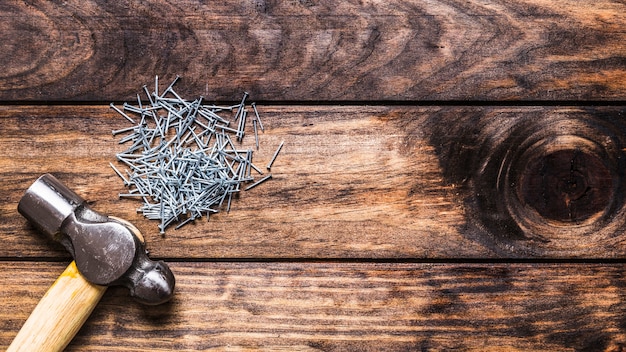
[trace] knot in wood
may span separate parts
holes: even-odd
[[[549,153],[539,153],[522,171],[517,195],[522,203],[533,209],[543,218],[563,222],[579,223],[602,214],[610,204],[614,194],[613,185],[613,178],[609,167],[600,156],[589,150],[572,145],[564,149]]]
[[[468,216],[497,248],[530,256],[558,255],[563,252],[578,255],[594,255],[617,236],[622,236],[626,227],[626,210],[624,206],[626,163],[626,125],[620,120],[577,110],[566,111],[528,118],[520,118],[500,126],[490,125],[479,133],[481,148],[469,158],[478,161],[477,165],[468,177],[471,194],[467,201]]]

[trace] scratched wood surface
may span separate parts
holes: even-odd
[[[339,100],[624,100],[625,78],[626,5],[620,1],[468,1],[395,1],[377,2],[341,1],[225,1],[219,3],[189,0],[140,2],[127,1],[109,2],[75,0],[60,2],[9,0],[0,5],[0,67],[0,100],[75,100],[128,99],[134,96],[138,83],[150,82],[155,75],[185,75],[189,91],[205,94],[207,98],[234,99],[244,87],[260,100],[294,100],[298,101]]]
[[[15,211],[23,191],[42,173],[51,172],[104,213],[128,219],[144,231],[151,256],[169,261],[179,283],[174,301],[160,307],[143,307],[129,300],[126,289],[111,287],[68,351],[314,350],[327,351],[367,350],[619,351],[626,349],[624,270],[626,215],[626,5],[621,1],[355,1],[224,1],[219,3],[187,0],[140,2],[65,1],[59,2],[9,0],[0,5],[0,181],[0,349],[7,346],[41,296],[70,260],[62,247],[42,237]],[[143,84],[152,85],[157,74],[163,86],[179,74],[178,92],[189,98],[204,96],[207,101],[236,102],[246,90],[259,104],[266,128],[254,160],[264,166],[281,140],[286,143],[272,170],[273,179],[235,199],[231,210],[159,236],[156,224],[136,213],[137,202],[117,199],[124,186],[108,164],[122,148],[110,131],[129,125],[107,105],[133,100]],[[246,137],[244,147],[253,146],[253,139]]]
[[[249,191],[243,191],[233,202],[229,213],[224,212],[177,229],[171,226],[162,237],[158,232],[158,221],[147,220],[137,212],[139,201],[117,198],[127,190],[108,163],[115,162],[114,154],[126,148],[118,143],[121,137],[111,135],[111,130],[126,127],[129,123],[107,106],[8,106],[0,109],[0,148],[11,152],[0,156],[3,179],[0,189],[7,199],[2,205],[0,240],[5,244],[0,250],[0,257],[44,257],[67,256],[61,246],[52,244],[42,236],[33,236],[33,230],[16,211],[16,205],[26,188],[40,175],[47,172],[54,174],[90,201],[95,209],[130,220],[146,235],[151,253],[161,258],[438,258],[619,258],[624,256],[624,215],[621,208],[588,225],[573,221],[537,234],[527,230],[523,239],[510,236],[476,217],[474,195],[477,175],[461,158],[481,166],[496,148],[512,143],[502,136],[494,139],[492,131],[476,137],[476,131],[511,130],[511,125],[562,120],[573,126],[579,120],[591,121],[599,115],[605,123],[620,123],[624,109],[620,107],[359,107],[261,106],[260,111],[267,129],[259,136],[260,146],[253,159],[266,166],[280,141],[286,142],[271,171],[273,179]],[[615,146],[621,153],[626,144],[626,128],[611,125]],[[248,136],[242,145],[254,148],[254,137]],[[479,145],[491,152],[468,149]],[[623,197],[617,190],[614,198]]]
[[[184,351],[223,349],[328,351],[341,350],[377,351],[384,350],[496,350],[519,351],[557,350],[562,351],[601,350],[620,351],[626,344],[623,266],[598,264],[453,264],[292,263],[173,263],[172,268],[178,276],[178,294],[172,302],[162,306],[148,308],[127,300],[124,290],[111,288],[67,351],[179,350]],[[7,290],[1,291],[3,299],[12,299],[11,304],[0,306],[0,319],[4,328],[0,330],[0,342],[9,340],[14,322],[24,320],[55,275],[54,271],[63,270],[62,264],[2,262],[0,276]],[[22,279],[11,274],[17,270],[34,278],[25,288]]]

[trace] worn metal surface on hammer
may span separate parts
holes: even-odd
[[[91,209],[83,199],[50,174],[42,176],[30,186],[18,204],[18,211],[43,233],[62,244],[72,255],[81,274],[90,282],[100,285],[122,285],[128,287],[132,296],[139,301],[146,304],[159,304],[168,301],[172,296],[175,284],[174,276],[168,266],[162,261],[152,261],[147,256],[140,232],[131,224],[123,220],[103,215]]]

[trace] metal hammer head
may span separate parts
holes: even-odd
[[[18,203],[18,211],[46,235],[59,242],[71,253],[81,274],[90,282],[100,285],[123,285],[129,288],[132,296],[140,302],[153,305],[167,302],[172,296],[175,284],[174,276],[167,265],[161,261],[156,262],[149,259],[145,250],[141,233],[132,225],[124,220],[103,215],[91,209],[83,199],[50,174],[45,174],[32,184]]]

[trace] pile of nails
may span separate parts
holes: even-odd
[[[192,101],[182,99],[173,88],[179,77],[160,93],[157,75],[154,91],[150,93],[147,87],[142,87],[148,99],[142,104],[141,96],[137,93],[137,106],[124,103],[121,109],[112,103],[111,107],[131,123],[131,127],[112,131],[114,136],[122,134],[120,144],[131,144],[126,150],[117,154],[117,160],[127,167],[123,174],[113,163],[109,164],[128,188],[128,193],[123,193],[119,196],[143,199],[143,203],[138,209],[146,218],[158,220],[160,233],[164,234],[167,227],[176,222],[178,228],[205,215],[208,219],[210,214],[218,212],[225,205],[229,212],[233,195],[241,190],[243,184],[247,184],[246,191],[271,178],[271,174],[265,175],[253,162],[253,149],[239,150],[230,136],[240,143],[244,138],[248,113],[246,102],[249,93],[245,93],[239,105],[221,106],[204,103],[202,97]],[[265,131],[256,106],[252,103],[255,144],[258,151],[258,130]],[[267,167],[269,171],[283,144],[281,142]],[[264,176],[255,181],[253,173]],[[236,122],[237,128],[231,127],[231,122]],[[226,115],[231,116],[232,121],[227,120]]]

